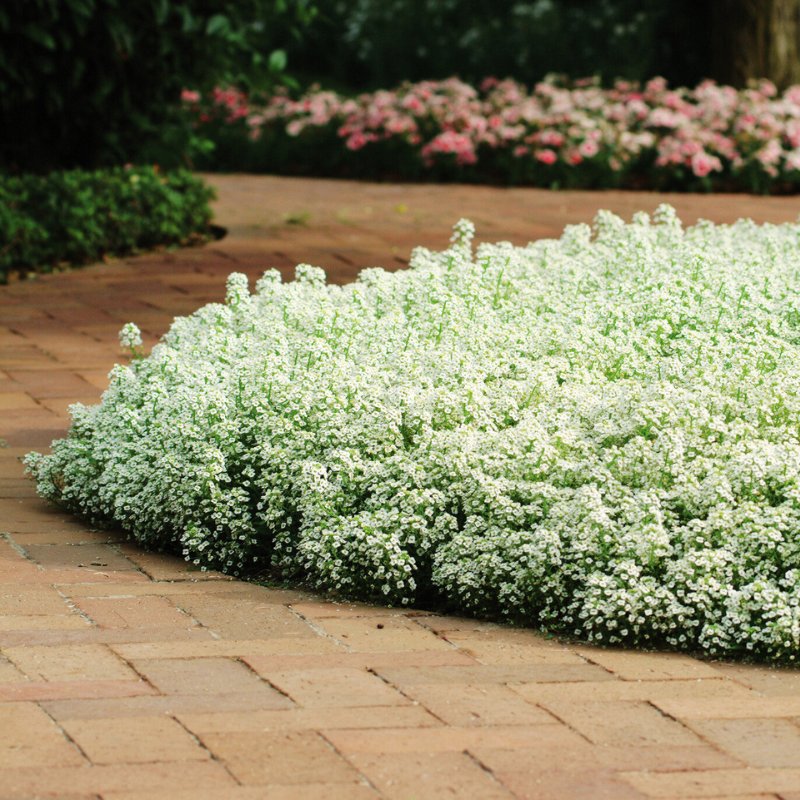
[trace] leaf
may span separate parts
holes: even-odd
[[[71,0],[68,4],[70,14],[86,18],[91,18],[93,14],[93,4],[92,0]]]
[[[295,79],[288,75],[282,77],[283,82],[288,88],[296,91],[300,90],[301,86],[299,82]]]
[[[56,46],[55,39],[48,33],[39,26],[30,25],[23,28],[23,34],[29,39],[50,50],[54,50]]]
[[[221,14],[216,14],[210,17],[206,25],[206,34],[210,36],[228,36],[231,32],[231,28],[230,23],[227,17]]]
[[[169,0],[156,0],[154,5],[155,9],[155,18],[157,25],[162,26],[165,24],[169,13]]]
[[[268,65],[271,72],[281,72],[287,67],[287,56],[285,51],[281,49],[277,49],[271,53],[268,60]]]
[[[194,31],[195,27],[195,21],[188,7],[184,5],[178,6],[178,11],[182,19],[182,33],[190,33]]]

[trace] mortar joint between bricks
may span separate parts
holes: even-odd
[[[423,708],[433,717],[444,726],[448,726],[447,721],[440,716],[434,711],[425,706],[397,685],[393,683],[381,674],[376,667],[368,667],[367,672],[380,679],[383,683],[399,693],[403,697],[411,702],[415,706],[419,706]]]
[[[354,767],[357,771],[362,781],[380,797],[384,796],[378,789],[377,785],[370,781],[369,777],[355,767],[347,757],[347,754],[339,749],[332,740],[328,738],[324,732],[320,731],[314,731],[326,745],[335,753],[346,762]]]
[[[648,700],[644,703],[652,708],[663,717],[676,723],[682,728],[698,738],[711,747],[716,750],[720,749],[713,741],[709,739],[703,734],[693,729],[685,722],[679,718],[667,712],[661,708],[651,700]]]
[[[72,744],[86,761],[90,764],[93,763],[88,754],[79,743],[60,723],[52,713],[48,710],[43,702],[38,702],[34,704],[42,710],[53,722],[65,739]]]
[[[42,569],[41,565],[32,558],[24,547],[16,542],[13,538],[13,534],[9,532],[2,532],[0,535],[9,545],[13,550],[25,560],[41,569]]]
[[[491,768],[482,761],[477,755],[473,753],[471,749],[469,747],[463,751],[466,757],[478,766],[482,771],[486,773],[493,782],[506,791],[507,791],[510,797],[516,797],[497,777]]]
[[[285,607],[297,617],[310,627],[316,634],[346,647],[348,652],[352,652],[352,649],[348,643],[334,636],[301,612],[296,609],[293,605],[290,604]]]
[[[180,718],[174,715],[170,715],[170,719],[174,720],[190,737],[200,748],[208,754],[211,761],[220,765],[223,770],[229,775],[236,785],[241,786],[243,785],[236,775],[231,771],[226,762],[221,759],[203,742],[201,738],[194,733]]]
[[[56,593],[62,598],[69,609],[83,619],[88,622],[91,626],[96,628],[97,624],[93,618],[76,604],[74,600],[59,587],[54,586]]]
[[[208,631],[208,632],[214,640],[220,640],[222,637],[214,631],[206,626],[188,610],[181,605],[179,598],[175,598],[172,603],[176,609],[190,620],[200,629]],[[158,583],[160,582],[155,580],[146,572],[143,573],[154,583]]]
[[[156,696],[164,696],[164,693],[137,668],[133,663],[118,653],[112,646],[108,648],[113,654],[113,655],[129,668],[141,681],[152,688]]]
[[[296,707],[298,704],[290,694],[272,681],[262,675],[252,667],[245,657],[241,656],[237,656],[233,660],[239,663],[252,674],[262,683],[268,686],[279,694],[285,697]]]
[[[573,649],[569,650],[587,663],[600,668],[604,671],[618,679],[620,679],[616,672],[598,661],[593,660],[590,656],[584,654]]]
[[[546,711],[555,719],[560,723],[575,733],[587,742],[593,746],[596,743],[581,731],[575,728],[564,718],[550,709],[542,709]]]
[[[121,548],[121,544],[117,542],[110,542],[105,545],[110,548],[115,554],[127,561],[129,561],[134,568],[136,572],[145,575],[151,582],[154,578],[149,574],[138,564],[125,556]],[[131,539],[130,534],[128,534],[128,539]]]

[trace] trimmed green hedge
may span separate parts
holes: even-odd
[[[202,241],[210,232],[212,190],[198,178],[183,170],[163,173],[152,167],[121,167],[95,171],[64,171],[45,175],[0,176],[0,282],[7,282],[10,273],[47,272],[62,264],[77,265],[96,261],[107,255],[123,255],[161,245],[180,244]]]

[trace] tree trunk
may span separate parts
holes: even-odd
[[[800,0],[712,0],[711,29],[712,60],[714,77],[721,82],[743,87],[749,80],[767,78],[781,88],[800,82]]]

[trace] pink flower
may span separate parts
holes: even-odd
[[[689,168],[696,177],[706,177],[712,173],[756,164],[764,173],[797,181],[800,146],[800,86],[791,87],[781,94],[771,83],[762,81],[743,91],[706,80],[693,88],[669,88],[664,78],[652,78],[641,91],[637,84],[619,81],[609,90],[593,79],[564,83],[546,80],[531,88],[510,79],[487,78],[477,89],[454,78],[444,80],[407,83],[393,91],[381,90],[349,98],[315,86],[295,100],[286,90],[277,90],[264,104],[255,104],[243,92],[231,87],[217,87],[206,98],[189,88],[182,91],[181,100],[200,122],[244,123],[253,138],[280,126],[290,136],[298,136],[308,127],[329,127],[349,150],[357,151],[374,141],[399,140],[408,144],[429,166],[442,157],[463,165],[477,163],[478,154],[490,149],[521,158],[532,157],[545,165],[568,164],[577,167],[601,154],[611,170],[635,169],[653,157],[659,169]]]
[[[549,147],[560,147],[565,141],[565,137],[562,133],[551,129],[542,131],[538,136],[538,142]]]
[[[348,149],[352,151],[356,151],[364,147],[369,141],[366,135],[361,132],[356,132],[347,137],[345,144]]]
[[[722,167],[721,163],[718,158],[710,155],[703,150],[694,154],[691,159],[691,165],[694,175],[698,177],[705,177],[713,171],[721,171]]]
[[[785,134],[792,148],[796,148],[800,147],[800,120],[792,120],[786,125]],[[799,99],[798,106],[800,106],[800,96]]]
[[[546,148],[535,151],[535,158],[542,163],[549,165],[554,164],[557,160],[557,155],[552,149]]]
[[[782,157],[783,151],[778,141],[774,140],[770,140],[767,144],[756,153],[756,158],[763,166],[772,166],[777,164]]]
[[[685,157],[690,158],[703,152],[702,144],[698,141],[694,140],[683,141],[680,147],[681,152]]]
[[[774,83],[768,80],[762,80],[759,86],[759,90],[762,95],[767,98],[771,98],[776,96],[778,92],[777,88]]]
[[[665,91],[668,85],[666,80],[662,77],[656,77],[649,80],[645,86],[645,93],[649,95],[661,93]]]
[[[800,149],[796,149],[787,154],[785,161],[786,169],[793,171],[800,171]]]
[[[476,163],[477,159],[472,141],[466,135],[451,130],[442,132],[421,149],[423,157],[427,163],[431,163],[435,154],[439,153],[455,155],[458,164],[471,164]]]
[[[652,127],[675,128],[679,127],[686,118],[672,110],[663,107],[659,107],[652,110],[646,123]]]

